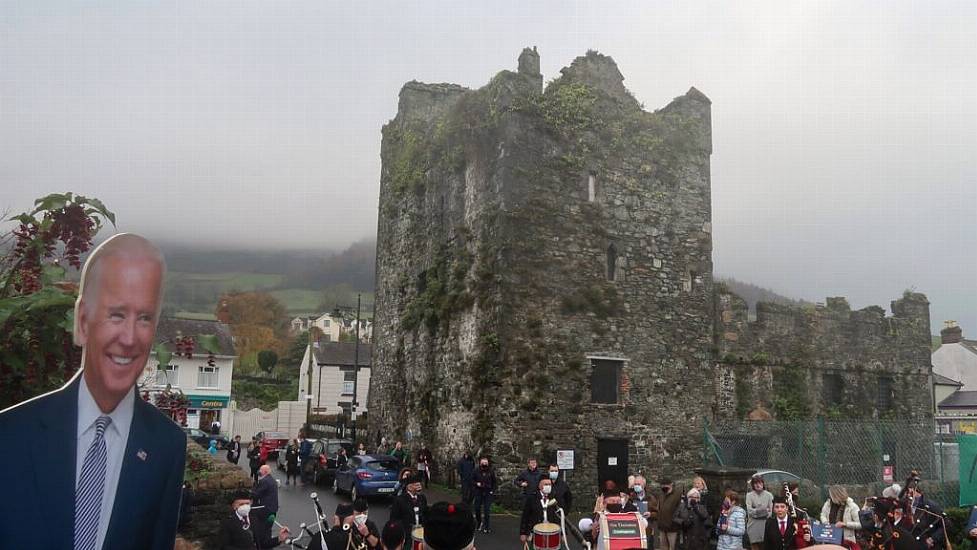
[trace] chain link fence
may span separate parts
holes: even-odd
[[[802,493],[823,500],[827,498],[827,486],[835,484],[843,485],[857,502],[871,494],[877,495],[888,484],[882,480],[890,468],[895,482],[902,485],[912,470],[917,470],[923,480],[922,487],[929,497],[944,506],[957,506],[959,497],[959,462],[957,444],[945,436],[937,435],[933,421],[896,421],[888,420],[842,421],[818,419],[807,421],[727,421],[704,425],[704,466],[718,466],[781,470],[802,478]]]

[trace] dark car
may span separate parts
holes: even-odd
[[[215,435],[199,429],[184,427],[183,430],[189,437],[204,448],[209,448],[210,442],[212,440],[216,440],[218,449],[220,450],[225,449],[229,442],[226,436],[219,434]]]
[[[310,460],[302,465],[303,473],[316,484],[322,481],[331,482],[336,471],[336,458],[340,448],[345,448],[348,457],[352,456],[355,448],[353,441],[342,439],[320,439],[314,442],[310,455]]]
[[[775,494],[779,494],[782,488],[785,483],[800,482],[802,478],[789,472],[779,470],[767,469],[758,469],[755,475],[759,475],[764,481],[764,484],[767,490]],[[749,487],[749,479],[746,486]]]
[[[350,498],[355,501],[357,497],[380,496],[392,497],[398,483],[397,478],[401,463],[395,458],[388,455],[363,455],[351,457],[346,465],[336,470],[333,483],[333,489],[335,493],[346,492],[350,494]]]

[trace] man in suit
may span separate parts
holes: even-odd
[[[270,548],[285,542],[289,533],[287,527],[283,527],[280,531],[277,538],[270,538],[265,540],[259,539],[255,532],[255,524],[252,518],[254,514],[251,510],[251,499],[249,493],[245,490],[240,490],[233,493],[230,500],[231,513],[221,519],[218,546],[219,550],[253,550],[264,547]]]
[[[793,519],[788,514],[788,508],[785,497],[776,495],[773,499],[773,516],[767,518],[765,526],[763,545],[763,550],[794,550],[798,549],[797,528]],[[811,538],[809,533],[804,533],[801,538],[806,544],[810,544]]]
[[[259,469],[259,478],[255,484],[252,492],[255,509],[253,514],[256,523],[255,530],[256,537],[259,541],[258,549],[275,547],[277,543],[269,546],[264,545],[264,541],[270,540],[271,527],[274,522],[279,508],[278,497],[278,488],[277,481],[273,478],[270,465],[262,465]]]
[[[422,479],[416,472],[412,472],[406,481],[406,492],[396,497],[393,501],[388,521],[395,521],[400,522],[408,536],[415,527],[423,526],[426,513],[428,508],[426,498],[421,492],[423,488]]]
[[[533,497],[526,500],[523,506],[520,524],[520,541],[525,544],[532,535],[534,525],[541,523],[558,523],[559,519],[556,511],[560,507],[556,499],[552,496],[553,482],[548,476],[538,480],[538,491]]]
[[[173,549],[179,514],[187,438],[181,428],[136,394],[135,386],[149,358],[160,311],[165,263],[159,249],[137,234],[118,234],[101,244],[89,257],[83,269],[74,318],[74,342],[83,348],[82,368],[64,387],[0,411],[0,449],[26,449],[17,474],[4,480],[5,498],[0,500],[0,548],[58,548],[84,550],[136,548],[162,550]]]

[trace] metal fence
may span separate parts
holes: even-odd
[[[876,494],[887,484],[882,479],[889,467],[896,483],[903,484],[912,469],[919,472],[928,496],[945,506],[957,506],[959,496],[957,444],[937,435],[935,424],[930,421],[894,421],[888,420],[842,421],[817,419],[808,421],[728,421],[704,425],[704,465],[781,470],[797,475],[820,492],[820,498],[826,498],[826,487],[833,484],[845,485],[852,497]]]

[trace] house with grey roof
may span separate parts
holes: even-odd
[[[941,433],[977,433],[977,341],[963,338],[962,328],[952,321],[947,321],[945,328],[941,332],[941,346],[932,353],[931,360],[933,367],[934,400],[937,408],[936,414],[938,429]]]

